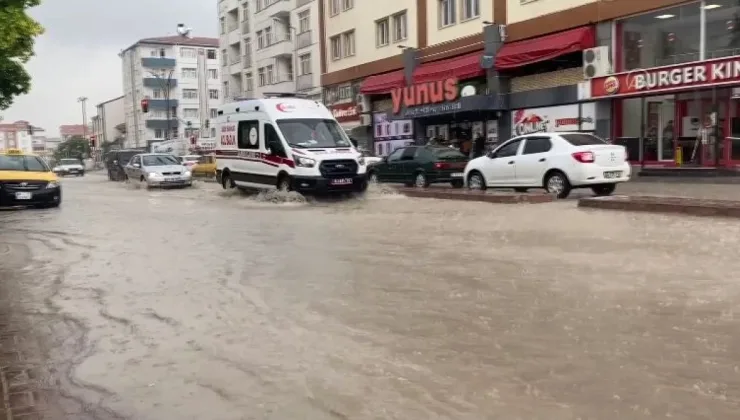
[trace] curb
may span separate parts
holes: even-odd
[[[704,217],[719,217],[740,218],[740,201],[703,199],[680,197],[642,196],[614,196],[610,197],[592,197],[579,199],[578,208],[587,208],[624,211],[690,215]]]
[[[418,198],[428,198],[449,200],[482,202],[498,204],[520,204],[524,203],[531,204],[550,203],[555,201],[555,197],[547,194],[522,194],[500,193],[490,193],[485,191],[453,190],[438,189],[398,188],[399,193],[409,197]]]

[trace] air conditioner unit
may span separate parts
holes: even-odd
[[[609,47],[605,46],[601,46],[583,50],[583,73],[585,79],[590,79],[605,76],[612,73],[612,67]]]

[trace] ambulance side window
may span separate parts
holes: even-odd
[[[264,126],[265,146],[269,149],[271,147],[276,154],[281,157],[287,157],[287,155],[280,139],[273,125],[271,124],[265,123]]]
[[[252,149],[256,150],[259,149],[259,122],[255,120],[245,120],[243,121],[239,121],[238,126],[238,137],[237,141],[239,149]]]

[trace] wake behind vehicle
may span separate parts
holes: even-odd
[[[152,153],[134,155],[125,168],[127,179],[146,183],[147,188],[158,187],[187,187],[192,186],[192,175],[189,169],[180,162],[177,158],[170,154]]]
[[[613,194],[617,184],[629,181],[632,172],[624,146],[609,144],[593,134],[576,132],[570,133],[560,132],[558,133],[539,133],[516,137],[505,142],[487,155],[471,160],[465,168],[465,180],[470,189],[503,188],[513,188],[521,193],[534,188],[542,188],[560,198],[566,198],[574,188],[591,188],[596,195],[603,196]]]
[[[112,181],[124,181],[126,178],[125,167],[133,156],[134,156],[143,152],[140,150],[116,150],[109,152],[106,156],[106,166],[108,174],[108,179]]]
[[[366,163],[330,111],[322,104],[316,101],[296,98],[292,95],[283,94],[279,97],[238,101],[220,106],[215,123],[218,139],[216,151],[216,176],[223,188],[272,189],[305,193],[333,193],[362,192],[367,188]]]
[[[85,168],[82,162],[78,159],[72,159],[66,158],[64,159],[60,159],[56,166],[53,168],[53,172],[58,175],[63,176],[69,175],[80,176],[85,176]]]
[[[407,186],[426,187],[433,183],[449,183],[455,188],[461,188],[464,184],[463,171],[469,158],[457,150],[448,147],[432,146],[407,146],[395,150],[386,158],[369,168],[369,180],[377,182],[402,183]]]
[[[29,206],[42,208],[59,207],[62,201],[62,191],[57,176],[40,157],[30,154],[26,154],[16,149],[11,149],[5,152],[0,152],[0,207]]]

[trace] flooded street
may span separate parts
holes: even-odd
[[[573,200],[537,205],[504,205],[412,199],[376,189],[363,198],[337,202],[307,202],[226,194],[213,184],[201,184],[190,190],[150,191],[108,181],[101,175],[63,179],[64,203],[58,210],[0,212],[0,270],[3,317],[19,336],[26,360],[5,364],[26,366],[48,407],[44,419],[303,419],[608,420],[641,419],[736,419],[740,404],[740,302],[739,271],[740,221],[578,210]],[[640,185],[627,185],[621,192],[638,191]]]

